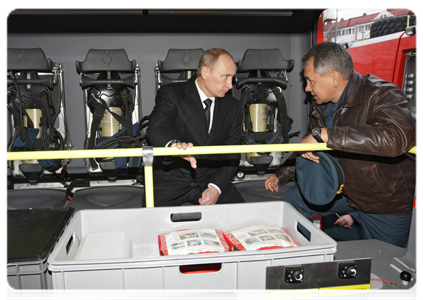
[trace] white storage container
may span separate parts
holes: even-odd
[[[82,240],[79,247],[74,259],[77,260],[102,259],[111,259],[128,258],[132,257],[132,243],[131,239],[128,234],[122,231],[111,231],[109,232],[95,232],[87,234]]]
[[[55,289],[230,289],[264,289],[266,284],[266,267],[329,261],[333,261],[336,250],[336,242],[322,232],[285,202],[273,201],[267,202],[205,206],[193,206],[106,210],[83,210],[76,212],[51,254],[48,261]],[[268,250],[194,254],[177,256],[159,256],[158,234],[184,229],[201,228],[211,228],[226,231],[254,225],[270,225],[286,228],[289,234],[299,243],[301,247]],[[131,255],[115,253],[118,258],[106,259],[100,250],[88,249],[92,258],[92,251],[98,251],[97,259],[74,259],[81,243],[88,234],[101,232],[105,236],[115,235],[116,232],[122,232],[129,237],[124,240],[125,246],[115,248],[118,253],[132,243]],[[196,270],[205,272],[184,272]],[[129,253],[128,249],[122,252]]]

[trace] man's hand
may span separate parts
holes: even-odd
[[[354,222],[354,220],[351,215],[347,214],[342,216],[333,224],[338,225],[348,228],[349,227],[351,227]]]
[[[195,169],[197,168],[197,162],[193,155],[180,155],[178,156],[190,162],[192,168]],[[178,147],[176,148],[181,149],[185,150],[188,148],[192,148],[194,144],[190,143],[180,142],[181,143],[176,143],[171,145],[171,147]]]
[[[313,154],[313,152],[309,151],[307,152],[297,152],[304,158],[310,160],[314,162],[319,163],[319,157]],[[300,142],[303,143],[317,143],[317,142],[311,134],[307,136]],[[321,137],[323,141],[327,143],[328,139],[327,133],[327,129],[325,128],[321,128]]]
[[[310,160],[316,163],[319,163],[319,157],[313,154],[313,152],[309,151],[307,152],[297,152],[304,158]],[[317,143],[317,142],[311,134],[307,136],[300,142],[303,143]]]
[[[265,189],[273,192],[277,192],[278,190],[279,179],[277,178],[275,174],[272,174],[266,179],[265,184]]]
[[[199,200],[199,204],[202,205],[212,205],[216,203],[220,195],[219,191],[214,187],[210,187],[203,191],[202,196]]]

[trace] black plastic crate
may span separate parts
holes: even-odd
[[[52,288],[51,280],[51,276],[48,272],[47,259],[71,218],[74,213],[74,208],[59,208],[55,209],[51,208],[30,209],[8,210],[7,231],[8,229],[7,260],[7,266],[8,282],[12,288],[21,289],[47,289]]]

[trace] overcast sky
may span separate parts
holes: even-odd
[[[364,12],[365,13],[369,15],[370,14],[379,13],[387,9],[383,8],[375,9],[364,9],[366,8],[360,9],[356,8],[354,9],[338,9],[338,18],[339,20],[343,19],[346,20],[355,17],[362,16]],[[327,18],[328,16],[335,18],[336,16],[336,8],[334,9],[329,9]]]

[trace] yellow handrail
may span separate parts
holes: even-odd
[[[333,150],[327,147],[326,143],[293,143],[291,144],[282,144],[244,145],[216,146],[197,146],[184,150],[171,147],[161,147],[153,148],[153,156],[190,155],[217,154],[232,153],[267,152],[282,152],[305,151],[320,151]],[[132,157],[143,156],[143,148],[128,148],[124,149],[100,149],[78,150],[36,151],[7,152],[7,161],[17,160],[68,159],[93,158],[116,157]],[[146,200],[146,204],[147,208],[154,207],[153,178],[153,173],[152,166],[144,166],[144,173]],[[414,147],[408,152],[416,154],[416,147]]]
[[[154,156],[161,156],[182,155],[192,155],[232,153],[266,152],[280,152],[303,151],[308,151],[331,150],[330,148],[327,148],[325,143],[311,143],[309,144],[300,143],[296,144],[258,145],[215,146],[197,146],[183,150],[171,147],[154,147]],[[99,149],[77,150],[37,151],[9,152],[7,154],[7,160],[23,160],[46,159],[69,159],[92,158],[119,157],[135,157],[142,156],[142,148],[126,148],[124,149]]]
[[[172,147],[168,148],[164,147],[158,147],[154,148],[154,156],[164,156],[179,155],[183,152],[184,155],[209,154],[236,153],[263,152],[281,152],[304,151],[320,151],[333,150],[327,147],[325,143],[291,143],[293,144],[261,145],[247,145],[225,146],[197,146],[184,150],[180,150]],[[142,148],[127,148],[123,149],[100,149],[78,150],[37,151],[7,152],[7,161],[20,160],[49,159],[70,159],[93,158],[118,157],[135,157],[142,156]],[[409,152],[416,155],[416,146],[409,150]]]

